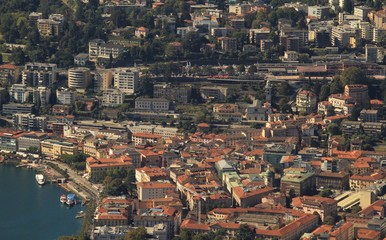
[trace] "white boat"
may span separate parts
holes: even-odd
[[[64,204],[66,203],[67,199],[66,195],[64,193],[62,196],[61,194],[60,201],[63,205]]]
[[[44,175],[42,174],[36,174],[35,176],[36,180],[39,185],[44,185],[45,181]]]
[[[85,212],[83,211],[79,211],[75,217],[76,219],[81,218],[83,218],[85,216]]]

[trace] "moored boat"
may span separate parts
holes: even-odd
[[[79,211],[75,217],[75,218],[79,219],[77,218],[83,218],[85,216],[85,212],[83,211]]]
[[[67,195],[67,199],[66,201],[67,205],[72,206],[70,205],[76,204],[75,194],[69,194]]]
[[[60,202],[63,204],[65,204],[67,200],[67,198],[65,194],[62,194],[60,198]]]
[[[44,175],[42,174],[36,174],[35,177],[36,180],[39,185],[44,185],[45,181]]]

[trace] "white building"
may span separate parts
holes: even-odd
[[[10,99],[13,101],[18,101],[16,102],[24,103],[28,101],[30,94],[32,94],[32,88],[30,87],[28,87],[24,84],[13,84],[10,89],[9,91],[10,95]]]
[[[38,106],[45,106],[49,104],[50,100],[51,92],[51,88],[43,87],[33,88],[33,103]]]
[[[57,97],[57,103],[60,104],[66,105],[70,105],[74,104],[77,98],[77,94],[75,90],[66,89],[62,88],[61,88],[56,91]]]
[[[124,48],[121,46],[116,44],[106,43],[101,39],[94,39],[89,42],[89,61],[95,62],[98,58],[108,59],[111,57],[114,59],[118,57],[122,52],[123,54]]]
[[[91,82],[90,68],[81,67],[77,67],[75,68],[70,68],[68,71],[68,87],[76,89],[78,91],[87,89]]]
[[[16,113],[12,115],[14,127],[20,130],[31,131],[37,130],[40,131],[45,131],[47,128],[47,117],[37,116],[33,114],[27,113],[29,114],[18,113]]]
[[[135,108],[136,110],[154,112],[166,112],[169,110],[170,104],[169,100],[164,99],[160,98],[144,98],[140,97],[135,100]]]
[[[123,92],[118,89],[108,89],[103,91],[102,106],[116,106],[122,104],[123,104],[124,98],[125,96]]]
[[[128,69],[116,69],[113,76],[114,80],[114,87],[118,89],[127,95],[131,95],[137,92],[138,91],[139,73],[137,70],[131,71]]]

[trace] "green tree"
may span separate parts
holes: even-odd
[[[334,135],[338,135],[340,133],[340,129],[338,125],[336,123],[332,123],[328,125],[327,129],[329,134]]]
[[[343,86],[350,84],[364,84],[368,85],[370,83],[370,79],[368,78],[366,74],[362,69],[355,67],[349,67],[343,71],[340,77],[340,79],[342,83]]]
[[[333,192],[329,189],[325,189],[318,194],[322,197],[327,197],[331,196]]]
[[[125,235],[124,240],[141,240],[146,239],[147,233],[146,229],[143,227],[138,227],[138,228],[131,230],[127,233]]]
[[[236,238],[238,240],[248,240],[255,239],[255,234],[253,230],[246,224],[241,224],[238,230],[237,229]]]
[[[360,206],[358,205],[354,206],[351,208],[351,213],[357,213],[361,211],[362,210]]]
[[[251,74],[253,74],[257,72],[257,67],[255,65],[251,65],[248,69],[248,73]]]
[[[330,94],[334,94],[341,93],[343,91],[343,87],[341,82],[339,78],[340,77],[335,77],[332,81],[330,85]]]
[[[324,220],[324,224],[329,225],[334,225],[335,223],[335,218],[332,216],[327,216]]]
[[[322,86],[320,90],[319,99],[319,101],[323,101],[327,100],[329,95],[330,95],[330,86],[327,84],[326,84]]]

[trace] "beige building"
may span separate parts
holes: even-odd
[[[89,175],[91,181],[96,182],[103,180],[103,179],[106,175],[106,171],[123,170],[121,169],[129,171],[128,170],[132,169],[132,161],[131,157],[127,156],[120,156],[122,157],[114,158],[101,158],[97,159],[93,157],[90,157],[86,159],[86,171]]]
[[[107,89],[103,91],[102,102],[102,106],[115,106],[123,104],[125,96],[123,92],[121,90],[117,89]]]
[[[72,143],[60,141],[57,141],[52,139],[48,139],[41,142],[41,152],[43,155],[48,156],[54,158],[58,158],[63,155],[66,154],[70,155],[74,155],[78,153],[78,146]]]
[[[300,90],[297,95],[296,98],[296,110],[300,112],[305,112],[303,113],[308,114],[316,112],[317,108],[317,97],[313,92],[306,90]]]
[[[314,214],[315,212],[319,214],[321,218],[322,222],[328,216],[333,216],[333,217],[337,215],[337,201],[333,199],[329,198],[322,197],[316,196],[304,196],[300,197],[297,197],[292,199],[292,204],[294,208],[294,209],[302,211],[309,214]]]
[[[113,84],[113,73],[111,70],[107,69],[98,69],[95,73],[95,81],[94,90],[99,91],[101,91],[106,90],[111,88]]]
[[[160,98],[147,98],[142,97],[135,99],[135,108],[136,110],[154,112],[166,112],[168,111],[170,107],[170,103],[169,100]]]
[[[142,201],[143,200],[150,199],[163,198],[169,194],[176,191],[176,185],[172,184],[173,183],[159,182],[138,182],[137,185],[138,199]]]
[[[146,133],[136,133],[132,135],[132,143],[133,141],[135,145],[140,145],[149,143],[151,144],[160,142],[162,140],[162,136],[161,135]]]
[[[76,68],[70,68],[68,71],[68,87],[76,90],[79,91],[83,90],[83,91],[87,89],[91,82],[91,80],[90,69],[82,67],[78,67]]]

